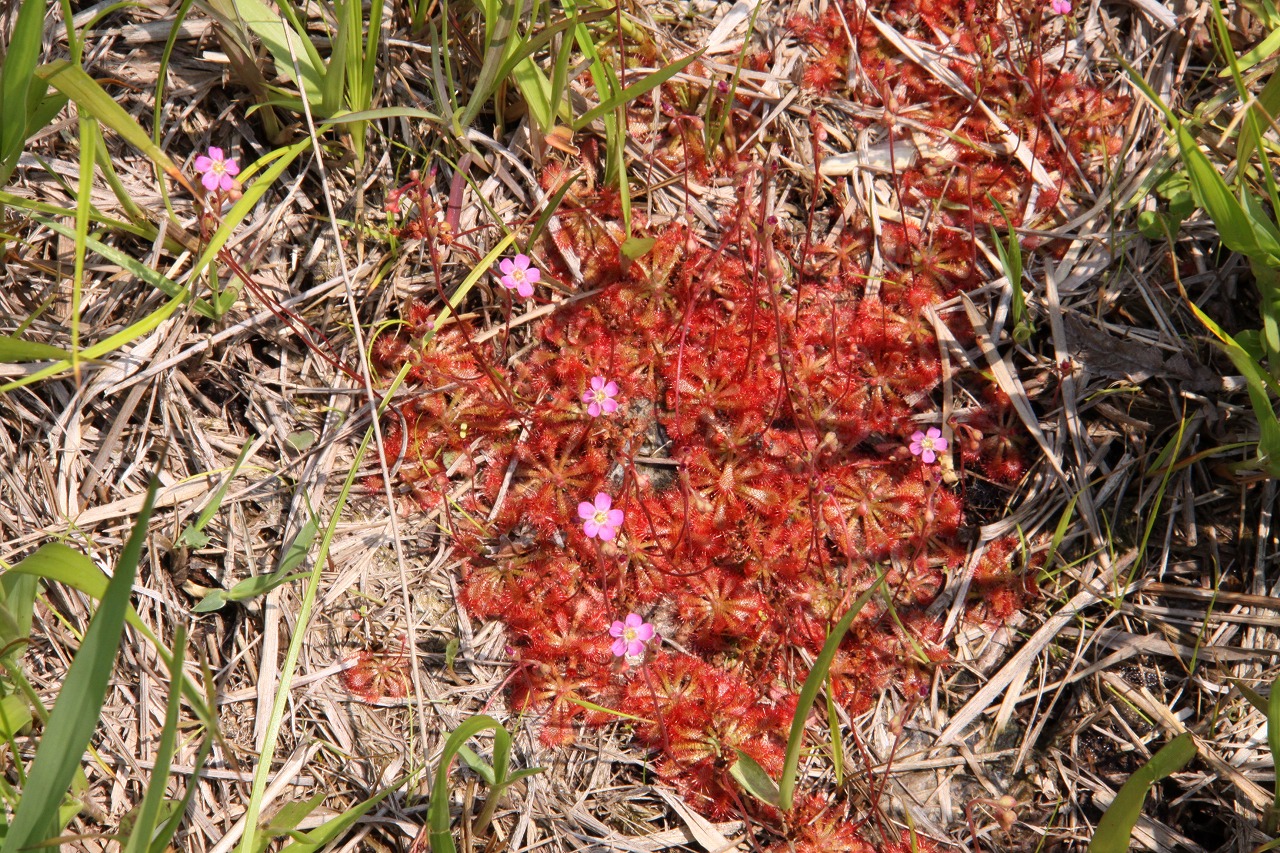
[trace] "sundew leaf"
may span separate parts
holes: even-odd
[[[1148,762],[1136,771],[1122,787],[1100,821],[1089,849],[1089,853],[1124,853],[1130,849],[1130,835],[1139,817],[1149,788],[1156,782],[1178,771],[1195,757],[1197,750],[1191,734],[1184,732],[1155,753]]]

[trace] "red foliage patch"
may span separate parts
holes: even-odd
[[[933,397],[942,375],[930,306],[978,284],[989,274],[973,241],[1002,220],[993,198],[1017,223],[1049,215],[1083,159],[1107,153],[1125,103],[1041,63],[1037,16],[1021,7],[1002,19],[994,1],[892,0],[876,13],[912,38],[936,44],[964,85],[981,90],[985,111],[897,53],[854,4],[830,4],[820,19],[793,19],[791,32],[815,50],[804,83],[821,92],[848,85],[850,56],[859,60],[854,76],[883,96],[887,116],[903,115],[944,142],[893,179],[901,204],[920,213],[872,232],[853,222],[829,242],[782,229],[764,205],[770,171],[739,168],[723,143],[708,150],[702,129],[688,116],[665,123],[655,156],[699,176],[735,174],[740,202],[711,246],[678,224],[647,225],[637,213],[632,227],[654,243],[638,260],[624,257],[616,196],[598,188],[598,151],[587,141],[580,165],[553,164],[542,175],[550,191],[581,165],[586,189],[567,195],[547,236],[530,250],[549,281],[594,292],[563,303],[539,325],[533,347],[508,363],[505,334],[483,341],[469,323],[452,324],[422,346],[411,330],[427,328],[420,306],[407,331],[375,342],[374,361],[388,371],[410,364],[409,383],[420,394],[387,421],[389,462],[398,461],[403,492],[419,507],[444,509],[463,561],[461,599],[473,617],[505,622],[515,660],[512,706],[544,714],[546,741],[567,741],[577,725],[613,720],[582,701],[636,715],[635,737],[656,752],[655,772],[713,817],[740,812],[743,796],[727,772],[740,750],[777,775],[800,685],[832,626],[883,571],[888,591],[860,613],[830,668],[833,696],[855,715],[891,686],[909,700],[925,697],[933,665],[945,658],[939,621],[927,611],[946,578],[964,565],[965,476],[1012,484],[1026,474],[1028,441],[1007,397],[976,375],[954,377],[973,394],[964,410],[943,425]],[[972,578],[977,617],[1005,620],[1035,591],[1014,540],[990,543]],[[870,850],[843,803],[814,798],[797,807],[795,850]],[[634,611],[655,625],[663,642],[639,667],[628,667],[611,657],[609,624]],[[603,491],[626,516],[617,540],[586,537],[576,507]],[[907,452],[911,434],[926,425],[942,426],[953,443],[937,466]],[[617,412],[592,418],[581,398],[595,376],[618,383]],[[1018,139],[1054,181],[1028,193],[1038,182],[1006,143]],[[868,273],[876,247],[888,269],[874,282]],[[911,849],[894,837],[881,850]]]

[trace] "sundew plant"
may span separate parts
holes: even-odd
[[[782,184],[777,169],[746,142],[757,127],[747,97],[725,84],[671,86],[656,116],[649,100],[630,106],[631,138],[692,187],[729,186],[735,200],[706,239],[683,218],[625,211],[592,139],[550,158],[539,174],[543,191],[561,202],[545,229],[514,222],[522,248],[489,276],[499,315],[490,331],[470,320],[439,323],[439,306],[425,299],[406,304],[399,332],[374,342],[374,364],[389,376],[405,367],[413,396],[385,420],[386,449],[406,511],[442,511],[462,556],[461,599],[472,617],[504,623],[511,662],[509,704],[536,721],[545,744],[570,742],[578,728],[625,719],[636,741],[652,751],[654,772],[709,817],[740,815],[791,828],[776,850],[927,849],[927,843],[895,829],[847,789],[803,796],[789,816],[747,798],[728,770],[744,754],[776,778],[800,688],[831,627],[882,574],[885,591],[860,612],[829,668],[829,698],[851,716],[865,712],[887,688],[911,704],[926,695],[935,667],[948,659],[933,601],[964,565],[976,519],[968,493],[1015,484],[1028,473],[1031,443],[1009,399],[980,363],[944,363],[938,332],[972,345],[962,294],[999,277],[977,244],[992,228],[1053,226],[1070,209],[1076,162],[1098,170],[1117,149],[1117,127],[1130,103],[1043,59],[1072,23],[1058,4],[897,0],[870,14],[861,3],[829,4],[820,16],[788,20],[787,32],[808,50],[804,91],[857,93],[846,114],[812,115],[811,134],[872,132],[890,153],[887,183],[905,215],[892,221],[825,213],[850,185],[820,179],[809,198]],[[998,622],[1016,612],[1033,593],[1034,557],[1011,536],[989,542],[972,572],[970,617]],[[452,258],[455,235],[439,232],[426,197],[394,227],[427,240],[432,258]],[[726,104],[724,133],[714,139],[694,110],[710,101]],[[744,72],[768,66],[769,54],[746,54]],[[526,338],[515,319],[543,307]],[[1027,239],[1022,249],[1054,253],[1063,247]],[[908,40],[888,38],[881,19]]]

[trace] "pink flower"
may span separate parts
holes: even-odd
[[[514,259],[502,259],[499,265],[502,274],[500,281],[503,287],[516,290],[519,296],[526,298],[533,295],[533,285],[540,280],[540,269],[531,266],[531,259],[526,255],[522,253],[516,255]]]
[[[582,400],[588,404],[587,411],[593,417],[599,417],[602,413],[611,414],[617,409],[618,404],[613,398],[617,395],[619,390],[617,384],[612,381],[606,381],[601,375],[591,378],[590,389],[582,393]]]
[[[935,462],[938,454],[946,450],[949,445],[948,440],[942,436],[941,431],[935,427],[930,427],[926,433],[917,431],[912,434],[909,448],[911,453],[921,457],[924,462],[930,464]]]
[[[642,617],[632,612],[625,619],[625,623],[621,621],[614,621],[609,630],[610,635],[616,638],[611,648],[614,655],[619,657],[638,658],[643,654],[646,642],[655,638],[656,633],[653,625],[643,621]]]
[[[236,160],[225,157],[223,149],[216,147],[209,147],[207,155],[197,156],[194,165],[197,172],[201,173],[201,181],[206,190],[211,191],[219,190],[230,191],[235,185],[234,177],[241,171]]]
[[[1072,3],[1068,0],[1051,0],[1050,4],[1050,8],[1054,13],[1062,15],[1069,14],[1072,10]]]
[[[599,493],[595,496],[594,504],[589,502],[581,502],[578,507],[579,517],[584,520],[584,532],[588,538],[597,536],[603,540],[613,540],[624,520],[623,510],[611,509],[611,497],[604,493]]]

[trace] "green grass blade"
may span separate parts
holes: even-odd
[[[309,572],[291,573],[305,558],[318,531],[317,521],[313,518],[307,521],[294,539],[277,569],[268,574],[253,576],[240,581],[228,590],[214,589],[192,608],[192,613],[203,613],[215,611],[230,601],[247,600],[261,596],[280,586],[310,576]]]
[[[214,738],[206,737],[202,742],[193,763],[194,770],[182,799],[178,803],[173,815],[168,818],[152,842],[149,853],[169,853],[169,844],[180,828],[185,814],[199,786],[195,782],[200,776],[201,771],[213,748]]]
[[[514,23],[523,11],[523,0],[511,0],[511,2],[491,3],[479,3],[485,18],[484,61],[463,114],[457,120],[457,127],[464,129],[468,127],[487,101],[498,82],[498,72],[504,61],[517,47],[519,36]]]
[[[186,633],[185,625],[179,623],[174,636],[174,653],[168,666],[170,688],[164,723],[157,749],[155,761],[146,793],[137,814],[132,831],[121,853],[143,853],[150,850],[151,842],[157,833],[172,760],[176,749],[182,695],[180,685],[182,680]]]
[[[858,597],[843,618],[834,626],[802,687],[789,735],[783,770],[779,782],[779,808],[788,812],[792,806],[799,759],[804,739],[805,724],[818,692],[827,677],[830,666],[842,640],[854,620],[863,608],[884,583],[885,576],[882,572],[870,587]]]
[[[68,358],[70,354],[64,349],[43,343],[27,341],[7,335],[0,335],[0,363],[12,364],[44,361]]]
[[[496,738],[498,732],[507,733],[498,721],[488,715],[476,715],[461,723],[447,740],[441,753],[430,797],[428,820],[430,826],[429,837],[432,853],[457,853],[452,837],[449,804],[448,774],[452,761],[466,741],[479,732],[488,729],[493,730]]]
[[[259,0],[230,0],[230,17],[243,24],[257,36],[272,58],[277,70],[297,86],[304,87],[309,101],[318,110],[323,101],[325,70],[321,57],[299,22],[292,19],[292,10],[286,1],[281,3],[282,14],[277,14]]]
[[[181,285],[159,272],[149,267],[113,246],[103,243],[92,237],[85,237],[85,245],[110,262],[119,266],[171,298],[184,298],[190,292]],[[75,239],[75,232],[58,222],[38,216],[31,217],[50,229],[71,239]],[[214,319],[216,315],[211,305],[204,299],[191,299],[192,309],[205,318]]]
[[[152,478],[143,506],[113,574],[70,667],[42,737],[17,809],[0,853],[13,853],[48,839],[58,832],[58,811],[96,728],[120,643],[133,584],[159,484]]]
[[[586,112],[573,123],[574,131],[580,130],[596,119],[613,110],[623,106],[672,78],[690,64],[702,56],[704,50],[700,49],[660,69],[651,73],[611,95],[602,99],[601,103]]]
[[[1271,127],[1280,113],[1280,73],[1273,73],[1261,90],[1251,108],[1257,121],[1243,123],[1237,142],[1237,156],[1243,160],[1251,156],[1261,137],[1261,129]],[[1280,48],[1280,30],[1276,30],[1268,39],[1275,38]]]
[[[306,832],[294,833],[291,842],[281,849],[281,853],[314,853],[336,839],[389,795],[400,788],[408,779],[401,780],[367,800],[336,816],[320,826]]]
[[[176,311],[185,301],[184,295],[171,300],[154,312],[101,342],[83,349],[79,354],[81,361],[96,359],[118,349],[153,330]],[[60,374],[71,367],[71,359],[64,359],[21,379],[7,383],[0,387],[1,394],[41,381],[46,378]]]
[[[84,555],[60,543],[47,543],[19,563],[11,567],[2,577],[19,574],[63,583],[97,600],[102,600],[108,588],[108,580],[91,560]],[[217,718],[208,709],[208,704],[198,685],[184,673],[184,696],[199,716],[201,722],[211,730],[216,728]],[[163,661],[167,664],[173,654],[140,619],[132,607],[127,607],[125,621],[152,644]]]
[[[92,117],[82,114],[79,118],[80,158],[79,179],[76,194],[77,202],[75,224],[70,327],[70,352],[73,370],[79,380],[80,321],[82,302],[85,256],[91,209],[91,197],[98,136],[96,123]]]
[[[0,114],[5,118],[0,124],[0,185],[6,183],[26,143],[27,117],[31,114],[32,82],[41,51],[44,15],[47,7],[44,0],[23,0],[0,68]]]
[[[1234,365],[1246,379],[1247,389],[1260,427],[1259,453],[1270,476],[1280,476],[1280,424],[1271,401],[1272,395],[1280,396],[1280,385],[1245,349],[1201,310],[1195,303],[1188,300],[1187,305],[1205,327],[1217,337],[1220,345]]]
[[[1280,818],[1280,676],[1272,682],[1270,694],[1267,701],[1267,733],[1269,749],[1273,759],[1273,774],[1275,782],[1274,799],[1265,821],[1266,831],[1270,834],[1275,834],[1277,823]]]
[[[844,749],[834,695],[834,680],[829,678],[827,690],[825,694],[826,701],[828,730],[831,741],[833,773],[837,787],[844,785]]]
[[[1149,788],[1156,782],[1181,769],[1195,757],[1197,750],[1191,734],[1184,732],[1155,753],[1148,762],[1136,771],[1122,787],[1100,821],[1089,847],[1089,853],[1126,853],[1130,848],[1130,835],[1139,817]]]
[[[77,104],[80,109],[114,131],[144,154],[195,197],[200,195],[179,168],[123,108],[82,69],[65,61],[59,60],[40,67],[35,73]]]
[[[203,547],[210,540],[202,532],[219,510],[230,484],[239,471],[253,447],[255,436],[251,435],[246,438],[241,451],[227,473],[197,517],[194,523],[185,527],[179,537],[178,544],[193,547]]]
[[[1258,255],[1260,249],[1252,224],[1242,205],[1232,194],[1222,177],[1183,125],[1178,124],[1175,130],[1175,137],[1190,180],[1192,192],[1198,206],[1205,210],[1217,227],[1223,244],[1229,249],[1248,256]]]

